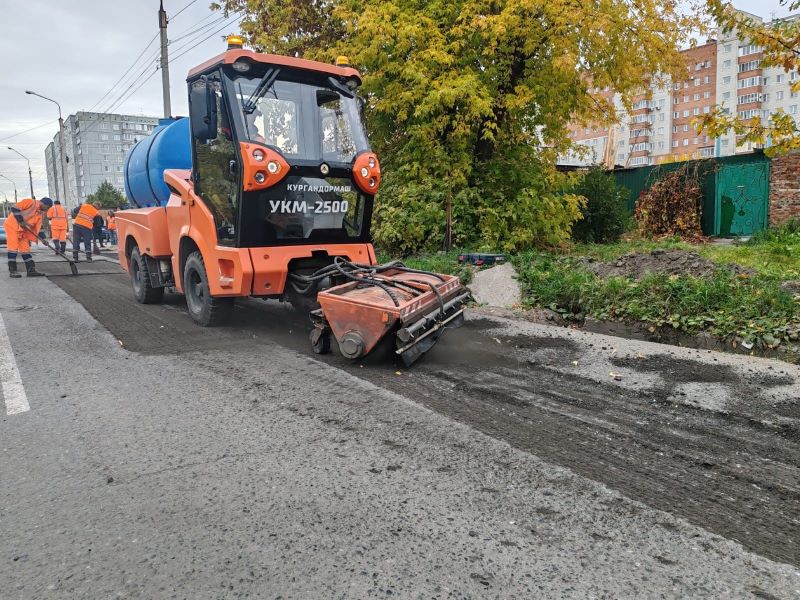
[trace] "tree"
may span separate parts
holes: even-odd
[[[738,35],[763,49],[762,67],[782,67],[787,72],[800,70],[800,20],[785,20],[773,21],[767,24],[757,22],[746,14],[736,11],[732,5],[721,0],[707,0],[709,11],[723,32],[737,31]],[[719,137],[732,130],[737,136],[741,136],[740,142],[752,142],[758,144],[771,144],[765,151],[769,156],[800,149],[800,131],[793,117],[780,110],[772,114],[766,124],[760,118],[742,119],[737,116],[734,104],[728,113],[725,107],[717,106],[708,114],[696,120],[695,124],[699,132],[703,132],[712,137]],[[800,0],[779,0],[779,4],[794,11],[800,8]],[[793,92],[800,91],[800,79],[790,85]]]
[[[99,202],[102,208],[107,209],[116,209],[126,203],[125,196],[108,181],[103,181],[98,187],[94,194],[90,194],[87,198],[87,202],[92,203]]]
[[[529,233],[565,226],[568,238],[571,222],[562,215],[576,213],[578,198],[555,189],[565,187],[554,169],[556,156],[570,146],[567,124],[572,120],[611,123],[618,118],[604,89],[615,89],[629,105],[652,73],[674,74],[686,69],[677,50],[697,23],[694,17],[681,14],[678,0],[609,0],[590,2],[578,0],[224,0],[216,8],[244,13],[241,30],[255,49],[330,62],[341,53],[362,70],[371,142],[382,160],[386,174],[376,207],[376,238],[392,250],[441,246],[445,236],[445,215],[452,210],[454,242],[495,245],[510,250],[550,242]]]

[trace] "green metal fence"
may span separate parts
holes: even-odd
[[[701,177],[701,187],[703,192],[702,227],[703,233],[711,236],[750,235],[767,226],[769,194],[769,160],[762,152],[748,154],[626,169],[618,169],[613,172],[617,182],[629,189],[628,209],[633,214],[638,197],[664,174],[689,164],[697,167]]]

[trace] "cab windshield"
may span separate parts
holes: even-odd
[[[274,147],[292,164],[326,163],[350,165],[358,153],[370,150],[361,120],[358,99],[330,87],[281,79],[279,74],[267,75],[241,76],[235,78],[233,87],[237,102],[237,107],[245,130],[240,138]]]

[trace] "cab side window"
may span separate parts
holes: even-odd
[[[205,81],[197,80],[192,86],[209,86],[216,103],[217,117],[216,138],[204,140],[194,139],[199,194],[214,216],[219,244],[230,245],[235,244],[236,230],[237,204],[239,193],[237,157],[228,110],[223,96],[221,83],[218,75],[209,75]]]

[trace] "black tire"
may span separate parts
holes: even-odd
[[[316,327],[310,332],[310,339],[314,353],[319,354],[328,354],[331,350],[331,332],[328,330],[323,330]]]
[[[205,327],[211,327],[222,324],[228,320],[233,308],[233,298],[221,297],[214,297],[209,292],[208,279],[201,252],[193,252],[187,259],[184,266],[183,279],[183,288],[189,314],[194,322]]]
[[[134,296],[137,302],[144,304],[156,304],[162,302],[164,294],[164,287],[152,287],[147,262],[141,254],[137,246],[132,249],[129,264],[129,269]]]

